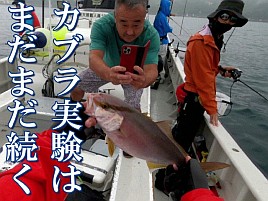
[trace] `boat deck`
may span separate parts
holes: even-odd
[[[169,78],[165,79],[162,77],[164,77],[162,72],[161,74],[163,82],[159,84],[158,89],[151,89],[151,95],[150,112],[152,120],[156,122],[166,120],[172,120],[176,119],[176,113],[177,109],[176,100],[173,95],[175,93],[172,87],[172,84]]]

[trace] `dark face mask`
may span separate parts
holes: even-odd
[[[218,21],[212,21],[214,22],[210,22],[209,25],[210,28],[215,41],[216,45],[217,46],[219,50],[221,50],[223,43],[223,34],[228,31],[232,28],[232,25],[219,23]]]
[[[215,22],[211,22],[210,25],[211,30],[213,35],[217,35],[219,37],[223,34],[228,31],[232,28],[232,25],[228,24],[223,24],[217,21],[213,21]]]

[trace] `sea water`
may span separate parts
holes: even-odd
[[[239,82],[235,82],[231,91],[231,100],[233,103],[230,114],[220,117],[220,121],[248,156],[264,174],[268,178],[268,102],[243,84]],[[234,66],[240,68],[243,72],[240,79],[245,83],[266,97],[268,97],[268,47],[268,23],[258,22],[248,22],[243,28],[236,28],[230,39],[231,30],[225,34],[225,43],[228,39],[225,52],[221,54],[221,65],[226,66]],[[179,17],[173,17],[170,23],[173,28],[173,34],[169,37],[174,40],[173,45],[177,46],[178,41],[180,46],[184,47],[191,34],[193,34],[199,30],[207,23],[207,19],[203,18]],[[11,50],[9,46],[5,45],[8,40],[13,41],[13,34],[10,27],[15,22],[11,19],[11,15],[7,9],[8,5],[0,5],[1,18],[0,19],[0,59],[8,56]],[[234,80],[227,78],[218,77],[217,84],[217,90],[230,96],[230,90]],[[42,19],[41,12],[41,8],[35,8],[40,20]],[[45,17],[50,16],[46,7]],[[148,20],[153,21],[154,16],[150,15]]]

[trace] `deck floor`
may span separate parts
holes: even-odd
[[[176,119],[176,114],[175,114],[177,109],[176,102],[174,99],[170,98],[170,101],[168,102],[169,97],[172,97],[174,92],[175,91],[169,90],[168,90],[170,83],[169,78],[165,79],[163,83],[160,83],[158,88],[157,90],[153,89],[151,89],[151,115],[152,120],[156,122],[166,120],[172,120]]]

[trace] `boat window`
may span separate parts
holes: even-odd
[[[83,8],[92,8],[97,9],[95,8],[104,9],[114,9],[115,4],[115,0],[84,0],[83,5],[82,9]]]
[[[61,3],[64,1],[57,1],[57,7],[59,10],[63,10],[64,8],[63,4]]]
[[[92,0],[92,5],[96,6],[100,6],[102,4],[102,0]]]

